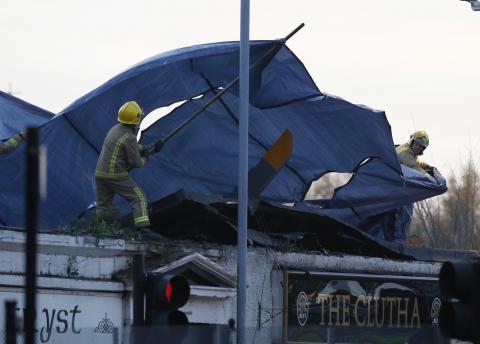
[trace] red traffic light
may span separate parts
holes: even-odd
[[[151,328],[150,334],[146,343],[157,343],[159,337],[168,338],[169,343],[180,343],[187,334],[189,321],[186,315],[178,309],[187,303],[190,296],[190,287],[188,282],[183,276],[169,275],[165,275],[153,273],[148,273],[146,277],[145,294],[146,307],[145,312],[145,324]]]
[[[172,283],[169,281],[166,286],[166,291],[165,295],[168,301],[168,303],[171,303],[172,296],[173,290]]]
[[[190,287],[188,282],[183,276],[157,274],[153,273],[148,273],[146,281],[146,294],[149,305],[152,309],[167,310],[176,309],[185,305],[189,298],[190,294]]]

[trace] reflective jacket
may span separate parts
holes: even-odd
[[[22,138],[19,134],[18,134],[6,141],[0,141],[0,154],[6,154],[10,152],[16,148],[23,139]]]
[[[140,145],[138,145],[135,134],[136,132],[135,126],[118,123],[110,129],[106,137],[99,157],[97,162],[95,174],[97,177],[110,178],[119,178],[128,176],[128,171],[134,168],[143,167],[146,162],[146,158],[143,158],[140,154]]]
[[[406,143],[396,147],[396,152],[400,161],[400,163],[406,166],[416,170],[424,174],[429,175],[425,170],[431,166],[419,160],[417,155],[413,151],[411,147],[410,143]]]

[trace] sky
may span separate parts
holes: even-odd
[[[404,143],[413,131],[423,129],[430,134],[430,145],[422,159],[449,176],[471,153],[477,164],[480,149],[480,12],[473,12],[468,3],[457,0],[401,0],[295,0],[250,0],[250,39],[273,39],[283,37],[303,22],[306,26],[286,44],[303,62],[321,91],[338,96],[354,103],[386,111],[395,143]],[[240,0],[205,0],[199,1],[95,0],[0,0],[0,91],[13,91],[15,96],[55,113],[116,75],[145,58],[177,48],[212,42],[240,40]]]

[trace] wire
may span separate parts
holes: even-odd
[[[265,324],[271,321],[278,316],[284,314],[286,307],[278,308],[273,308],[274,301],[274,297],[272,288],[273,284],[273,270],[281,270],[281,266],[279,265],[277,256],[275,251],[273,251],[269,246],[265,246],[266,267],[265,268],[264,275],[262,283],[262,288],[260,296],[257,301],[258,307],[262,307],[267,271],[271,265],[269,277],[270,281],[271,297],[271,302],[269,310],[265,309],[260,309],[258,313],[259,317],[257,320],[258,326],[256,326],[254,334],[252,339],[252,343],[254,343],[258,332],[262,327]],[[267,222],[265,216],[260,210],[255,213],[255,219],[258,225],[258,229],[262,232],[267,233]],[[263,321],[262,322],[260,316],[264,313],[268,314],[268,318]],[[278,310],[280,312],[273,313]]]
[[[273,315],[268,319],[265,321],[260,324],[263,325],[268,322],[272,320],[276,317],[280,315],[283,315],[284,314],[286,309],[281,309],[283,310],[279,312],[274,315]]]

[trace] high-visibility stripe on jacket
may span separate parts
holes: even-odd
[[[140,188],[136,187],[134,187],[133,191],[134,191],[140,201],[140,206],[141,212],[140,216],[138,216],[134,217],[134,222],[135,226],[138,226],[148,222],[149,225],[148,207],[148,203],[145,197],[143,192]]]
[[[139,146],[136,139],[134,126],[119,123],[111,128],[106,137],[99,157],[97,162],[95,174],[96,176],[106,178],[116,178],[128,176],[128,171],[133,168],[143,167],[147,159],[141,157]]]
[[[429,167],[429,165],[419,160],[417,155],[413,151],[411,147],[410,143],[406,143],[396,147],[396,152],[398,156],[400,163],[406,166],[416,170],[424,174],[428,175],[425,169]]]
[[[0,154],[6,154],[14,150],[19,144],[22,140],[22,137],[18,134],[6,141],[0,141]]]

